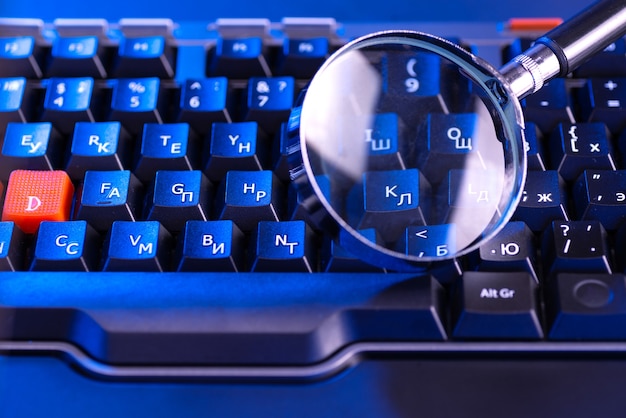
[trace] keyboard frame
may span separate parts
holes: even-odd
[[[557,342],[549,341],[527,342],[479,342],[471,341],[417,342],[408,341],[388,342],[356,342],[334,350],[332,354],[319,361],[301,365],[229,364],[161,365],[121,365],[99,361],[77,346],[66,341],[13,341],[1,340],[0,355],[8,361],[17,357],[26,358],[48,357],[62,360],[70,370],[100,381],[167,382],[193,382],[243,384],[252,382],[256,385],[281,383],[288,384],[301,384],[339,381],[362,364],[370,362],[408,362],[414,366],[420,364],[457,363],[463,371],[487,363],[497,365],[501,362],[513,362],[533,369],[549,365],[541,370],[548,371],[555,365],[565,365],[587,376],[596,377],[586,381],[582,387],[591,391],[598,384],[612,382],[626,383],[626,379],[616,373],[626,365],[626,342]],[[358,35],[384,29],[413,29],[445,37],[456,36],[477,47],[476,53],[497,67],[501,64],[500,49],[519,34],[500,31],[495,23],[445,23],[395,22],[391,25],[347,23],[340,26],[341,35],[336,38],[337,45]],[[203,22],[182,22],[173,31],[179,54],[176,81],[197,77],[204,77],[204,59],[198,60],[215,41],[218,29]],[[445,387],[445,377],[433,381],[434,371],[430,370],[421,382],[422,388],[428,385]],[[603,397],[596,396],[596,405],[604,405],[606,416],[616,416],[604,400],[615,391],[609,391]],[[491,375],[478,383],[472,393],[484,389],[486,393],[494,382]],[[603,364],[604,378],[599,378],[591,372],[594,364]],[[531,388],[526,388],[513,398],[520,400],[528,393],[536,395]],[[279,45],[282,41],[281,35],[268,39],[268,45]],[[410,384],[416,384],[416,375],[409,375],[400,379]],[[17,275],[35,275],[45,280],[45,273],[24,272]],[[612,364],[619,365],[612,374],[604,367]],[[44,34],[51,35],[52,24],[45,24]],[[271,24],[269,29],[276,35],[279,24]],[[494,391],[494,397],[511,388],[506,384],[500,392]],[[3,276],[17,273],[1,273],[0,284],[5,280]],[[461,414],[465,403],[461,402],[458,409]],[[120,28],[112,24],[113,33]],[[233,273],[232,278],[241,277],[239,273]],[[107,298],[107,293],[94,296]],[[191,67],[190,62],[203,63]],[[530,404],[541,407],[538,401]],[[165,276],[175,273],[158,273]],[[580,409],[580,413],[591,410]],[[508,416],[522,416],[512,413]]]

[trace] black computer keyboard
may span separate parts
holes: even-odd
[[[539,402],[547,416],[574,416],[581,411],[612,415],[623,383],[626,330],[626,169],[623,162],[626,157],[626,48],[623,38],[566,78],[558,79],[523,101],[527,130],[529,172],[525,190],[513,219],[496,238],[471,255],[438,264],[425,274],[394,272],[370,265],[339,247],[308,217],[307,204],[290,184],[286,124],[297,95],[327,56],[352,37],[391,26],[338,24],[331,19],[241,20],[178,24],[167,20],[61,20],[52,22],[0,19],[0,185],[3,200],[0,245],[0,349],[11,371],[10,361],[56,358],[94,380],[166,382],[228,382],[237,396],[252,396],[242,387],[271,384],[270,399],[278,400],[282,391],[300,402],[325,399],[324,389],[379,385],[387,390],[360,401],[364,415],[387,416],[421,406],[426,416],[458,416],[471,407],[480,416],[529,416]],[[447,37],[498,65],[520,52],[537,33],[497,29],[495,24],[414,24],[411,28]],[[585,394],[571,401],[572,413],[561,415],[563,403],[554,393],[584,387]],[[507,406],[507,393],[515,399],[531,396],[530,406]],[[395,408],[366,409],[384,397]],[[321,410],[320,405],[310,408],[311,417]],[[280,407],[274,416],[290,415]]]

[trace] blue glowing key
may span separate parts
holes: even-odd
[[[0,38],[0,77],[11,77],[22,76],[29,79],[42,77],[42,70],[41,63],[42,59],[41,48],[37,47],[34,37],[25,36],[23,37],[18,37]]]
[[[263,46],[262,43],[262,39],[257,37],[250,38],[245,38],[229,39],[219,38],[216,47],[216,54],[225,57],[246,60],[244,59],[256,58],[261,54]]]
[[[182,87],[179,106],[180,110],[178,120],[182,122],[187,122],[198,134],[206,134],[210,129],[213,122],[231,122],[231,117],[227,102],[228,92],[228,81],[226,77],[212,77],[214,78],[196,79],[188,79]]]
[[[453,224],[443,224],[439,225],[419,226],[411,226],[406,229],[405,241],[406,247],[405,247],[407,255],[422,257],[443,257],[455,252],[457,247],[456,226]]]
[[[289,180],[289,172],[290,166],[288,156],[289,158],[289,147],[288,125],[285,121],[282,125],[274,139],[272,148],[271,161],[273,171],[281,181],[288,182]]]
[[[214,49],[209,52],[209,64],[207,69],[209,75],[226,76],[230,78],[245,79],[254,76],[265,76],[270,74],[269,66],[264,55],[263,39],[257,37],[245,38],[229,39],[219,38]]]
[[[218,181],[222,179],[227,171],[235,169],[240,170],[262,170],[264,157],[263,153],[259,154],[265,147],[257,147],[258,127],[256,122],[236,122],[234,123],[214,123],[211,133],[211,138],[210,149],[205,168],[205,172],[212,181]]]
[[[397,114],[393,113],[376,114],[372,128],[366,129],[364,135],[369,151],[368,169],[373,170],[381,170],[402,169],[406,167],[410,161],[403,161],[409,153],[404,150],[400,142],[401,138],[401,124]]]
[[[75,124],[66,171],[74,181],[82,179],[86,170],[121,170],[129,168],[133,142],[119,122],[79,122]]]
[[[166,39],[162,36],[147,36],[149,37],[130,38],[126,38],[121,41],[119,46],[117,60],[115,64],[114,75],[117,77],[135,77],[154,76],[162,78],[173,78],[175,71],[175,60],[173,51],[171,46],[167,44]]]
[[[464,113],[462,114],[429,114],[427,119],[418,139],[422,145],[418,160],[418,166],[422,167],[423,174],[428,178],[431,183],[438,183],[447,177],[450,170],[476,167],[485,168],[478,143],[482,139],[477,133],[480,127],[478,115],[473,113]]]
[[[252,242],[252,247],[250,251],[250,270],[255,271],[294,271],[311,272],[315,267],[315,261],[312,242],[312,232],[304,221],[295,221],[279,222],[263,221],[258,223],[258,228]]]
[[[578,219],[585,220],[589,220],[593,219],[601,221],[603,226],[609,230],[616,230],[623,224],[626,217],[626,170],[611,171],[607,170],[585,170],[575,183],[572,191]]]
[[[321,267],[323,271],[328,272],[380,272],[385,270],[367,263],[366,261],[356,256],[341,246],[334,240],[327,236],[325,236],[323,245],[320,256]],[[381,244],[375,230],[373,229],[359,230],[359,232],[362,236],[374,243]]]
[[[165,271],[169,265],[169,255],[172,243],[172,237],[158,221],[131,222],[125,221],[115,221],[112,226],[106,243],[103,270],[108,271]]]
[[[542,171],[546,170],[545,160],[546,160],[541,139],[541,134],[535,123],[527,122],[524,132],[525,134],[524,142],[526,151],[529,170],[533,170]]]
[[[329,43],[328,38],[321,37],[319,38],[293,39],[284,40],[282,51],[278,59],[277,70],[279,74],[291,75],[295,77],[308,79],[312,77],[324,61],[329,53]]]
[[[267,133],[272,133],[277,132],[281,123],[288,119],[293,104],[295,84],[293,77],[288,77],[254,77],[249,79],[246,107],[246,120],[254,120],[258,122],[260,127]]]
[[[568,200],[565,191],[565,184],[559,173],[553,170],[546,171],[530,171],[528,172],[521,200],[513,216],[513,220],[524,221],[533,232],[541,232],[554,220],[569,220],[567,205]]]
[[[0,78],[0,122],[4,125],[9,122],[25,122],[29,116],[29,107],[25,100],[26,94],[26,79],[22,77],[14,77],[10,78]],[[4,130],[0,128],[0,133]]]
[[[151,123],[144,126],[140,150],[134,173],[142,182],[150,182],[157,170],[191,170],[197,167],[200,158],[199,145],[186,123],[164,124],[157,124]]]
[[[83,37],[59,37],[54,40],[46,73],[48,77],[69,77],[88,76],[96,78],[105,78],[107,74],[100,56],[101,51],[98,36],[85,36]]]
[[[281,203],[282,191],[278,180],[271,171],[229,171],[221,183],[216,202],[216,211],[218,219],[232,219],[242,231],[249,232],[256,228],[257,223],[262,220],[270,220],[277,221],[282,211]]]
[[[307,223],[317,230],[322,228],[320,224],[326,216],[321,204],[316,198],[310,198],[313,192],[308,184],[302,185],[291,181],[288,186],[287,207],[287,219],[294,220],[299,219],[307,221]],[[331,194],[331,189],[330,178],[326,175],[318,175],[314,177],[317,185],[323,196],[335,207],[340,207],[340,198],[335,194]]]
[[[13,60],[27,58],[32,54],[35,45],[35,41],[33,37],[19,37],[17,38],[0,38],[0,60]]]
[[[184,233],[180,235],[182,242],[178,244],[177,265],[178,271],[241,271],[244,265],[244,255],[245,249],[243,244],[244,236],[237,226],[230,219],[220,221],[188,221],[185,226]]]
[[[422,200],[430,186],[417,169],[404,170],[374,171],[365,173],[363,177],[363,184],[355,186],[351,192],[347,202],[348,216],[352,223],[359,229],[375,228],[385,241],[395,241],[401,237],[408,225],[425,225],[427,217],[424,208],[428,206]]]
[[[382,95],[380,107],[381,111],[397,113],[408,126],[417,126],[419,122],[423,121],[425,115],[432,113],[449,113],[444,95],[448,96],[446,89],[448,82],[443,82],[445,76],[441,70],[441,59],[435,54],[423,52],[391,51],[382,57],[381,67]]]
[[[550,154],[552,158],[552,165],[566,181],[574,181],[585,169],[616,170],[615,159],[609,133],[604,123],[595,122],[593,123],[565,124],[559,124],[549,143],[551,145]]]
[[[79,59],[87,57],[92,57],[96,54],[98,46],[98,38],[94,36],[90,36],[86,37],[62,37],[56,38],[53,44],[51,54],[56,57],[71,59]]]
[[[145,123],[163,123],[163,113],[162,104],[160,100],[160,78],[151,77],[149,78],[130,78],[118,79],[113,88],[111,107],[111,113],[109,119],[114,120],[119,120],[131,133],[135,134],[141,131]]]
[[[0,164],[0,175],[3,179],[7,178],[11,171],[18,169],[43,170],[51,170],[59,168],[63,156],[62,139],[49,122],[41,122],[37,123],[9,123],[7,126],[4,141],[2,148],[2,164]]]
[[[207,220],[209,214],[210,184],[201,171],[157,171],[154,186],[147,200],[147,206],[145,211],[147,220],[158,220],[168,231],[177,232],[182,230],[186,220]]]
[[[75,218],[87,220],[97,231],[107,231],[115,220],[126,220],[130,221],[137,220],[141,206],[142,192],[142,186],[135,176],[128,171],[86,171]]]
[[[31,270],[89,271],[91,271],[97,267],[99,251],[99,236],[84,220],[60,222],[47,221],[41,222],[37,235],[33,259],[31,265]]]
[[[165,46],[165,38],[161,36],[150,36],[152,37],[131,38],[127,38],[121,41],[119,46],[118,53],[121,56],[141,59],[158,58],[163,53]]]
[[[25,258],[24,250],[25,244],[25,238],[23,232],[12,222],[6,221],[8,222],[0,222],[0,271],[12,271],[21,270],[23,267],[23,262]]]
[[[94,79],[87,77],[80,78],[54,78],[50,79],[46,91],[43,106],[42,120],[51,121],[60,132],[67,134],[71,132],[74,128],[75,123],[82,121],[95,121],[95,115],[92,109],[92,95],[94,87]]]

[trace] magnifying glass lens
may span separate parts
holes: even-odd
[[[400,268],[458,256],[471,251],[501,228],[511,215],[521,191],[525,165],[519,106],[515,99],[511,100],[493,68],[444,40],[426,35],[409,32],[376,34],[350,44],[335,54],[315,76],[302,100],[299,116],[299,135],[303,167],[310,185],[329,215],[339,227],[340,245],[375,264]]]

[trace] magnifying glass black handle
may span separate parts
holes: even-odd
[[[622,36],[626,33],[626,0],[603,0],[594,4],[538,39],[531,48],[514,59],[502,68],[501,72],[518,98],[522,98],[539,90],[545,82],[555,77],[566,75],[588,59]]]
[[[623,35],[626,30],[626,0],[607,0],[596,3],[588,8],[540,38],[537,43],[545,45],[554,52],[561,65],[560,76],[564,76],[584,62],[589,58]]]

